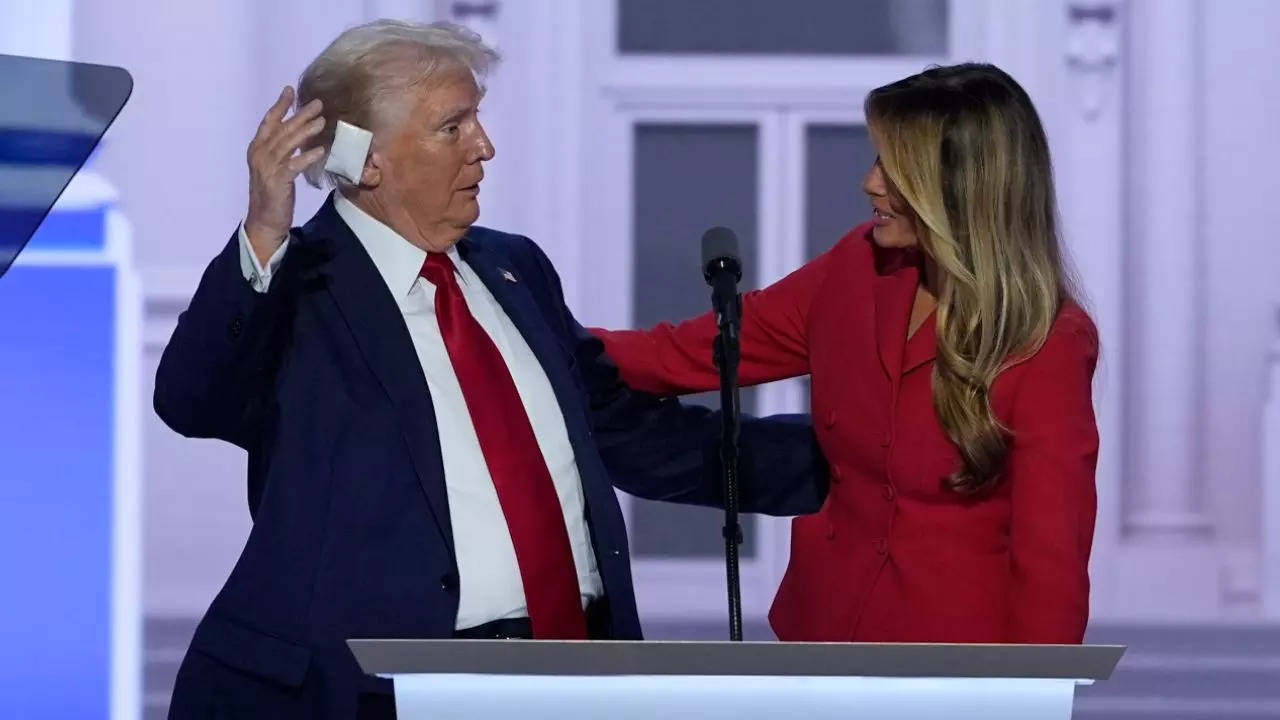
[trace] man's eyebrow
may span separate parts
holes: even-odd
[[[445,125],[458,121],[474,110],[475,106],[470,103],[465,105],[460,105],[450,109],[448,112],[438,124]]]

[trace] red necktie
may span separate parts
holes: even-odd
[[[586,630],[576,570],[562,509],[552,479],[508,367],[492,339],[470,313],[455,276],[455,267],[446,254],[429,253],[420,274],[436,286],[435,308],[441,334],[460,385],[512,539],[535,639],[586,639]]]

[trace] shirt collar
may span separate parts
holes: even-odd
[[[409,242],[389,227],[373,217],[350,201],[340,191],[334,191],[335,210],[352,231],[370,256],[388,288],[396,298],[404,297],[412,290],[428,254]],[[450,248],[447,254],[456,267],[460,267],[461,260],[455,247]]]

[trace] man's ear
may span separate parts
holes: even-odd
[[[372,189],[378,187],[381,183],[383,176],[383,169],[385,166],[385,159],[383,155],[380,151],[373,151],[368,154],[362,173],[360,180],[360,186]]]

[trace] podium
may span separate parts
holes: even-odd
[[[1119,646],[698,642],[391,640],[359,639],[348,643],[364,672],[393,679],[399,720],[516,717],[526,720],[573,718],[743,720],[756,718],[914,720],[943,717],[954,720],[1070,720],[1075,686],[1109,678],[1125,649]]]

